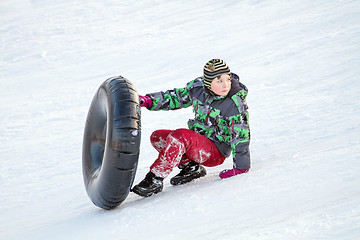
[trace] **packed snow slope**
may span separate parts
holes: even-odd
[[[360,239],[360,54],[360,1],[299,0],[289,1],[236,0],[214,1],[151,1],[1,0],[0,5],[0,161],[0,239],[263,239]],[[250,109],[252,170],[247,174],[220,181],[218,174],[222,169],[232,167],[232,158],[227,159],[221,167],[207,168],[208,176],[185,185],[174,187],[165,179],[164,191],[150,198],[144,199],[131,193],[119,207],[111,211],[104,211],[94,206],[88,197],[83,184],[81,164],[82,137],[87,113],[92,99],[100,84],[109,77],[122,75],[130,80],[141,94],[184,86],[189,81],[201,75],[203,66],[210,58],[223,58],[249,89],[248,102]],[[166,112],[150,112],[143,108],[141,153],[135,183],[142,180],[157,155],[149,142],[149,135],[156,129],[186,127],[187,120],[192,117],[191,109]],[[176,168],[171,176],[179,172]]]

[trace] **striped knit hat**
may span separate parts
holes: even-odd
[[[230,70],[226,63],[222,60],[218,59],[213,59],[206,63],[206,64],[204,67],[204,84],[209,90],[211,86],[211,82],[216,78],[222,75],[223,74],[230,74]]]

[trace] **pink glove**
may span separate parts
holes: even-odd
[[[142,107],[151,108],[153,104],[152,101],[152,99],[148,96],[143,96],[139,95],[140,106]]]
[[[227,178],[240,174],[246,173],[250,170],[248,169],[238,169],[234,168],[232,169],[227,169],[220,172],[219,177],[222,179]]]

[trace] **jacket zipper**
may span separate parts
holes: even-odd
[[[211,110],[209,110],[206,117],[205,121],[205,125],[207,125],[209,115],[210,115]]]
[[[233,124],[234,120],[233,118],[231,122],[232,134],[234,138],[236,135],[234,129],[234,122]]]

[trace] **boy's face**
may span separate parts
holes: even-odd
[[[224,74],[219,77],[214,79],[211,84],[211,90],[216,94],[220,96],[226,96],[230,90],[231,88],[231,80],[230,75],[226,74]]]

